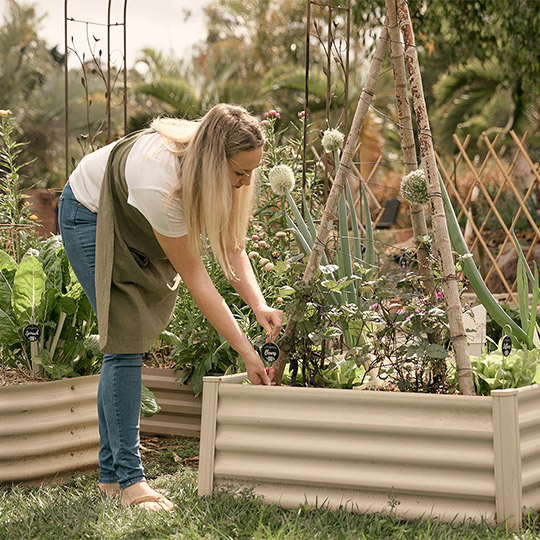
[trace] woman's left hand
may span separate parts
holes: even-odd
[[[256,310],[255,312],[257,320],[265,330],[268,338],[269,337],[273,342],[281,331],[283,324],[283,312],[278,309],[272,308],[266,305]]]

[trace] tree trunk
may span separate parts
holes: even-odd
[[[452,343],[458,375],[459,389],[462,394],[471,395],[475,394],[472,372],[463,320],[454,261],[447,226],[439,182],[431,132],[425,103],[422,83],[416,48],[407,4],[405,0],[397,0],[397,11],[399,24],[403,37],[405,48],[405,59],[408,71],[414,110],[417,121],[420,151],[426,174],[435,246],[441,269],[443,290],[446,302]]]
[[[417,157],[410,107],[407,90],[407,79],[404,61],[404,54],[397,19],[397,11],[396,0],[386,0],[387,18],[387,23],[390,39],[390,55],[393,69],[395,85],[397,112],[400,127],[401,149],[402,147],[405,175],[417,168]],[[410,202],[411,220],[420,273],[427,295],[434,298],[435,283],[429,260],[429,252],[424,242],[417,239],[428,236],[428,230],[424,212],[423,205]]]
[[[349,174],[354,153],[373,95],[376,83],[385,54],[388,42],[388,28],[384,27],[379,38],[368,74],[366,82],[361,94],[336,175],[326,202],[325,207],[317,233],[313,249],[309,257],[302,281],[304,285],[309,286],[313,284],[320,265],[325,246],[337,215],[339,201]],[[280,355],[274,366],[274,381],[279,384],[293,344],[293,338],[295,326],[294,313],[290,313],[283,337],[280,342]]]

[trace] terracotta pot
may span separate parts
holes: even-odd
[[[73,473],[94,470],[98,464],[99,439],[97,409],[97,391],[99,376],[95,375],[55,381],[0,387],[0,484],[23,483],[40,483],[45,480],[54,480],[61,481]]]
[[[412,238],[413,234],[413,229],[411,228],[404,228],[402,229],[393,229],[394,234],[395,232],[396,244],[401,244]]]
[[[199,496],[211,494],[215,481],[251,487],[267,501],[288,508],[305,504],[324,504],[334,508],[341,506],[356,512],[392,512],[406,518],[435,516],[449,521],[467,518],[495,523],[507,522],[509,529],[520,529],[522,507],[540,508],[540,387],[536,385],[523,388],[493,391],[489,397],[288,387],[269,387],[244,385],[245,375],[204,378],[199,477]]]
[[[161,408],[160,413],[149,418],[141,418],[141,434],[148,435],[157,435],[195,437],[200,437],[202,397],[194,397],[192,384],[180,385],[178,379],[181,374],[170,369],[154,368],[143,367],[143,384],[153,392]]]

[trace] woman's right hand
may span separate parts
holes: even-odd
[[[272,385],[273,368],[266,368],[258,354],[254,350],[248,354],[242,355],[246,368],[249,381],[253,384],[258,385]]]

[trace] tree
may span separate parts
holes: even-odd
[[[38,31],[41,21],[33,7],[23,6],[14,0],[9,0],[8,5],[0,31],[0,94],[2,98],[2,107],[13,111],[20,129],[18,140],[31,142],[25,150],[24,160],[29,161],[35,157],[35,161],[25,169],[25,173],[32,178],[42,179],[50,175],[50,171],[56,169],[62,148],[54,143],[61,137],[62,123],[60,117],[63,107],[63,88],[62,66],[39,36]]]
[[[483,131],[489,135],[501,133],[500,144],[504,144],[504,137],[511,129],[522,133],[528,129],[533,133],[538,133],[539,121],[537,105],[527,101],[528,96],[514,87],[521,82],[509,80],[499,60],[495,58],[482,62],[475,57],[465,63],[452,66],[439,79],[434,88],[434,93],[437,104],[434,124],[440,149],[452,154],[456,149],[451,135],[457,133],[463,138],[467,134],[471,135],[470,151],[477,149],[476,144],[481,138]],[[533,138],[529,138],[529,144],[533,144]]]
[[[537,53],[540,49],[539,36],[536,30],[540,25],[538,2],[526,0],[482,0],[449,2],[445,0],[410,0],[408,3],[417,43],[427,97],[432,102],[430,88],[442,73],[451,65],[464,62],[472,58],[478,58],[481,62],[494,58],[499,60],[503,73],[507,74],[508,80],[516,81],[516,92],[535,94],[540,68],[540,59]],[[372,32],[384,21],[384,0],[357,0],[353,6],[353,16],[356,26]]]

